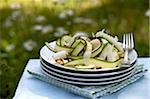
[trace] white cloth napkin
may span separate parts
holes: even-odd
[[[144,68],[143,70],[143,65],[137,65],[134,71],[132,76],[129,78],[121,82],[117,83],[104,86],[79,86],[66,83],[59,81],[56,80],[47,76],[40,72],[37,72],[33,70],[28,70],[29,74],[30,74],[34,77],[41,80],[49,83],[62,88],[68,91],[78,95],[86,97],[92,99],[100,99],[102,96],[111,94],[119,90],[120,90],[130,84],[136,81],[142,77],[143,77],[145,70]]]

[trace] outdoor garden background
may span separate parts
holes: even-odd
[[[73,34],[77,32],[82,32],[90,34],[90,33],[95,32],[104,28],[106,29],[106,31],[112,35],[118,35],[121,41],[123,33],[133,32],[135,37],[135,47],[138,52],[139,57],[150,57],[149,50],[149,19],[150,15],[149,4],[149,0],[0,0],[0,98],[5,99],[10,99],[13,95],[17,86],[19,80],[27,62],[30,59],[39,58],[39,49],[43,46],[45,41],[52,41],[61,36],[65,34]]]

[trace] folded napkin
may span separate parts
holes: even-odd
[[[78,95],[86,97],[92,99],[98,99],[103,96],[106,95],[108,95],[120,90],[121,89],[130,84],[136,81],[142,77],[143,77],[144,73],[146,70],[143,69],[143,65],[137,65],[135,68],[131,77],[121,82],[107,85],[101,86],[82,86],[70,84],[59,81],[49,77],[48,76],[41,73],[29,70],[28,69],[28,73],[32,75],[34,77],[41,80],[49,83],[62,88],[68,91]]]

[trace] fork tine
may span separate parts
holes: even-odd
[[[128,49],[130,46],[130,34],[128,34]]]
[[[134,48],[134,42],[133,33],[131,33],[131,48]]]
[[[125,33],[123,36],[123,48],[125,48]]]
[[[129,42],[128,47],[131,48],[131,33],[129,33],[128,36],[129,39],[128,40]]]

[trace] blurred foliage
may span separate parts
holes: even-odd
[[[135,37],[135,47],[138,52],[140,56],[144,57],[149,56],[149,29],[148,18],[145,14],[148,9],[148,0],[0,0],[0,52],[1,50],[0,57],[0,98],[8,98],[12,97],[17,86],[16,86],[22,73],[27,61],[32,58],[39,58],[39,49],[43,46],[45,41],[51,41],[63,35],[63,34],[81,32],[89,33],[97,31],[104,28],[112,35],[117,35],[121,40],[123,34],[129,32],[133,32]]]

